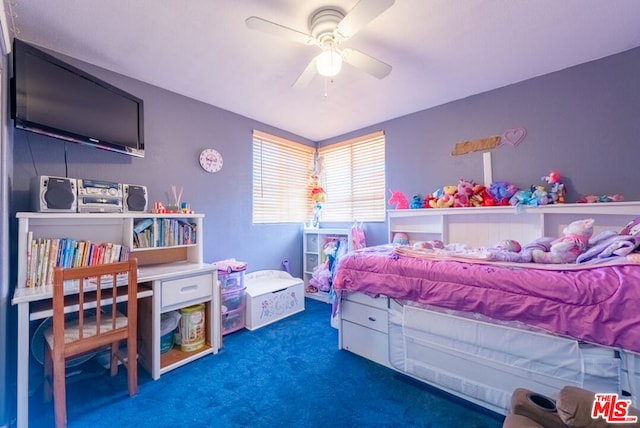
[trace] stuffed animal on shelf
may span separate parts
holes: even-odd
[[[599,196],[595,195],[587,195],[582,197],[575,202],[577,203],[597,203],[616,202],[620,202],[624,201],[624,197],[619,194],[613,194],[609,195],[603,195]]]
[[[390,190],[391,194],[391,196],[389,200],[388,201],[389,205],[395,205],[394,209],[408,209],[409,207],[408,201],[406,197],[402,192]]]
[[[531,188],[532,192],[532,196],[536,201],[537,205],[545,205],[550,203],[551,199],[548,193],[543,185],[536,185]]]
[[[566,203],[566,189],[564,185],[561,181],[561,177],[559,172],[555,171],[551,171],[548,175],[541,178],[541,180],[547,182],[550,186],[549,193],[552,203]]]
[[[460,179],[456,189],[456,193],[454,195],[454,200],[453,207],[466,207],[471,206],[470,198],[473,196],[473,188],[475,184],[472,180]]]
[[[566,263],[574,263],[580,254],[581,254],[587,249],[589,240],[593,233],[594,219],[589,218],[572,222],[563,230],[564,236],[552,242],[549,253],[541,250],[534,250],[532,253],[533,261],[537,263],[549,263],[553,264]]]
[[[470,199],[471,206],[495,206],[495,201],[488,191],[486,186],[478,184],[475,184],[473,190],[473,194]]]
[[[436,206],[439,208],[449,208],[453,206],[454,200],[454,195],[457,190],[457,186],[453,185],[443,186],[443,192],[442,196],[437,199]]]
[[[433,208],[436,206],[437,198],[433,195],[435,194],[428,194],[424,199],[423,204],[423,208]]]
[[[524,205],[529,206],[533,206],[537,205],[537,201],[533,196],[531,190],[524,189],[522,190],[518,190],[509,200],[509,204],[513,206],[519,206]]]
[[[509,200],[518,190],[517,186],[514,185],[505,181],[497,181],[490,184],[488,192],[491,195],[495,202],[495,205],[501,205],[499,206],[509,205]]]
[[[444,192],[443,188],[439,188],[433,192],[428,198],[429,207],[432,208],[438,208],[437,201],[443,196]]]
[[[418,194],[416,194],[412,196],[412,200],[410,204],[410,208],[413,209],[419,209],[423,207],[423,201],[420,195]]]

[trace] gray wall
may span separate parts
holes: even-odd
[[[535,184],[543,184],[539,179],[553,169],[560,171],[568,190],[568,201],[573,203],[580,195],[621,193],[628,200],[640,200],[638,149],[640,138],[640,47],[632,50],[406,116],[321,142],[321,146],[383,128],[386,134],[386,162],[387,188],[402,191],[408,196],[417,193],[425,195],[446,184],[456,184],[461,177],[483,182],[482,154],[478,152],[459,156],[449,155],[455,143],[464,140],[498,135],[510,128],[523,127],[528,133],[518,147],[504,146],[492,151],[493,180],[508,180],[523,188]],[[382,242],[386,237],[386,225],[367,225],[368,242]]]

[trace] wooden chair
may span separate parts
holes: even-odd
[[[93,266],[63,269],[57,267],[54,273],[53,298],[53,314],[52,327],[44,331],[45,343],[45,356],[44,360],[45,380],[44,394],[46,400],[50,400],[53,392],[55,420],[56,427],[66,427],[66,408],[65,359],[103,348],[110,347],[110,372],[113,377],[118,371],[118,359],[126,366],[128,377],[128,391],[130,396],[137,394],[137,260],[133,258],[127,262],[112,263]],[[127,347],[126,358],[122,358],[118,351],[120,342],[126,340]],[[119,312],[117,303],[125,301],[119,305],[126,306],[126,316]],[[127,285],[115,288],[112,284]],[[64,290],[66,281],[68,290]]]

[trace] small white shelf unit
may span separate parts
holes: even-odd
[[[347,244],[350,237],[350,233],[349,229],[343,228],[320,228],[305,228],[303,232],[303,274],[304,286],[306,287],[312,277],[314,269],[327,261],[327,257],[324,253],[324,247],[330,240],[341,239],[347,239]],[[328,292],[319,291],[315,293],[305,293],[306,297],[324,302],[328,302]]]

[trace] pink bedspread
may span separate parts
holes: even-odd
[[[477,261],[442,261],[399,255],[389,246],[380,246],[349,253],[340,260],[333,282],[334,291],[362,292],[372,295],[382,294],[391,297],[449,309],[482,314],[496,320],[517,321],[554,333],[593,343],[640,353],[640,264],[595,266],[580,270],[560,271],[488,264]]]

